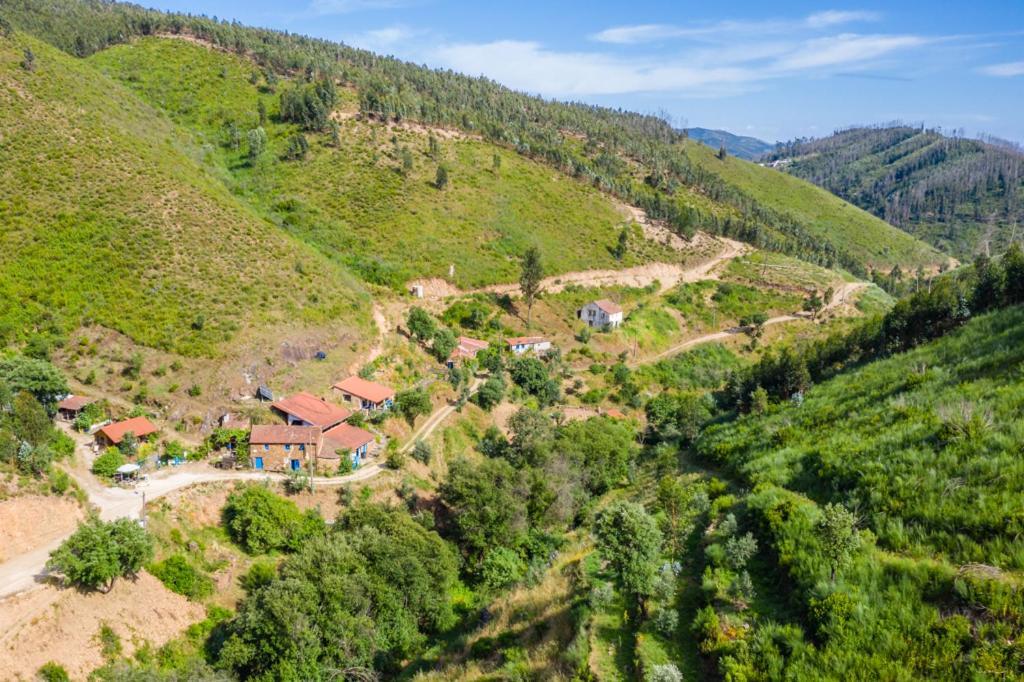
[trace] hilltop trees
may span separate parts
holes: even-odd
[[[312,131],[322,131],[327,128],[330,113],[337,100],[337,95],[333,80],[325,79],[312,84],[296,85],[281,92],[280,99],[280,115],[282,120],[297,123],[307,130]]]
[[[529,247],[525,253],[522,260],[520,277],[519,282],[521,291],[527,304],[527,327],[531,327],[532,313],[532,308],[536,297],[540,290],[541,283],[543,279],[543,267],[539,250],[535,247]]]

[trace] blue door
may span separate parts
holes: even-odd
[[[264,468],[263,457],[254,457],[254,468],[257,470],[261,470]]]
[[[301,461],[297,459],[292,459],[291,462],[291,470],[295,471],[299,470],[301,465]]]

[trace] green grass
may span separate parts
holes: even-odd
[[[717,281],[702,281],[681,285],[666,295],[666,302],[681,313],[688,324],[698,328],[718,330],[739,322],[743,318],[756,313],[775,314],[791,313],[800,309],[804,297],[794,293],[785,293],[767,289],[760,289],[737,283]]]
[[[278,159],[296,126],[277,122],[278,97],[263,84],[252,84],[253,64],[241,58],[178,40],[149,38],[99,52],[88,61],[135,91],[193,133],[232,190],[285,229],[350,266],[370,281],[396,286],[413,277],[445,276],[454,264],[456,284],[466,287],[516,280],[519,256],[531,244],[541,248],[548,274],[581,269],[629,266],[641,260],[672,257],[666,248],[649,244],[620,262],[609,253],[625,220],[607,196],[542,164],[477,139],[439,136],[440,154],[435,158],[428,153],[428,135],[424,130],[390,127],[348,118],[341,121],[341,147],[330,147],[328,134],[308,133],[311,151],[304,161],[286,162]],[[271,117],[265,127],[270,138],[269,153],[253,168],[245,160],[245,142],[238,151],[225,148],[225,123],[232,122],[243,132],[257,125],[257,101],[262,99]],[[432,185],[439,162],[449,167],[450,185],[442,192]],[[400,151],[405,147],[413,154],[413,169],[403,173]],[[340,110],[354,111],[354,94],[344,90]],[[499,170],[492,167],[495,153],[502,159]]]
[[[13,341],[36,329],[62,336],[87,321],[119,330],[142,344],[188,354],[215,354],[242,329],[279,323],[320,323],[340,319],[358,323],[366,319],[360,286],[340,268],[285,235],[232,197],[223,185],[193,160],[201,152],[166,119],[125,88],[97,73],[90,65],[17,33],[0,44],[0,225],[0,341]],[[37,58],[35,71],[21,68],[23,48],[30,46]]]
[[[903,266],[932,265],[945,261],[945,257],[931,247],[866,212],[811,184],[782,172],[729,156],[723,160],[717,159],[715,150],[693,141],[684,144],[685,153],[692,161],[740,190],[761,205],[790,217],[813,237],[826,239],[836,247],[869,266],[889,269],[897,262]]]

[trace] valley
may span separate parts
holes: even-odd
[[[879,186],[940,148],[974,158],[966,140],[942,141],[927,131],[848,131],[831,139],[769,145],[712,129],[675,129],[667,117],[528,95],[487,79],[414,64],[336,42],[229,21],[93,0],[6,0],[0,11],[0,678],[16,680],[554,680],[1013,679],[1024,674],[1020,465],[1024,253],[987,212],[1013,215],[1014,193],[978,185],[938,220],[913,183]],[[989,256],[968,262],[984,238]]]

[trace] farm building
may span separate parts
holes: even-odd
[[[591,327],[601,328],[602,329],[619,327],[623,321],[623,309],[617,304],[607,299],[601,299],[588,303],[577,310],[577,317],[585,322]]]
[[[319,455],[323,444],[323,430],[316,426],[269,425],[253,425],[250,435],[249,444],[250,463],[254,470],[281,471],[298,471],[308,464],[310,457],[315,458]]]
[[[65,421],[74,421],[85,407],[94,402],[96,399],[83,396],[70,395],[57,403],[57,413],[59,418]]]
[[[357,376],[351,376],[334,384],[333,389],[341,398],[345,402],[354,408],[369,412],[390,409],[394,403],[395,391],[388,387],[361,378]]]
[[[109,424],[99,429],[96,433],[96,441],[102,446],[116,446],[120,444],[128,433],[132,433],[140,441],[146,439],[157,432],[157,428],[145,417],[140,416],[126,420]]]
[[[450,368],[454,367],[457,363],[464,362],[465,360],[474,359],[480,351],[488,348],[489,344],[485,341],[469,338],[471,337],[460,336],[458,340],[458,345],[454,348],[447,361],[446,365]]]
[[[318,464],[324,467],[339,467],[341,456],[346,453],[350,457],[352,468],[358,467],[367,456],[370,447],[375,441],[374,435],[368,431],[348,424],[340,424],[324,433],[324,443],[318,458]]]
[[[543,337],[537,336],[529,336],[527,337],[517,337],[506,339],[507,346],[510,351],[516,354],[522,354],[528,352],[543,353],[551,349],[551,342]]]
[[[307,392],[301,392],[273,402],[270,407],[284,416],[288,424],[294,426],[315,426],[325,430],[342,422],[352,414],[351,410],[328,402]]]

